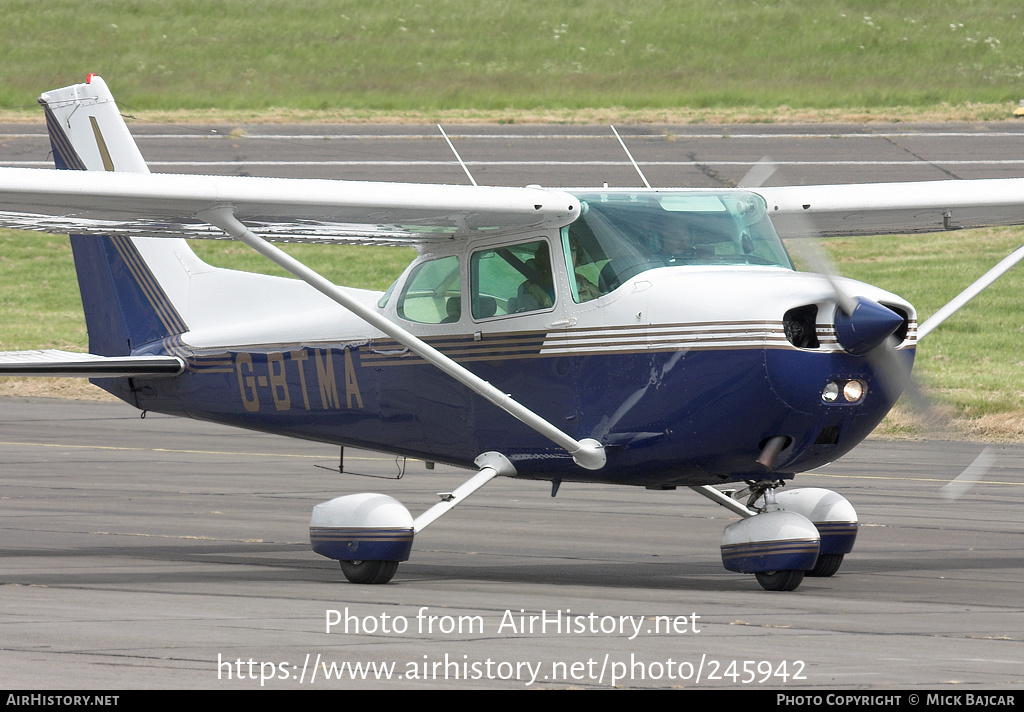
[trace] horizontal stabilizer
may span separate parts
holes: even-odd
[[[175,376],[183,372],[185,365],[180,358],[169,356],[132,356],[108,357],[55,350],[22,351],[0,352],[0,376],[30,376],[108,378],[141,377],[166,377]]]

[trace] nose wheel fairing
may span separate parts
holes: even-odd
[[[795,513],[774,510],[729,525],[723,533],[721,551],[723,564],[727,570],[742,573],[765,573],[779,571],[805,571],[813,569],[819,553],[820,539],[817,529],[807,518]]]
[[[830,577],[838,571],[845,555],[852,550],[858,527],[857,515],[852,505],[840,494],[821,488],[805,488],[775,493],[782,481],[750,482],[750,497],[745,507],[724,492],[706,486],[692,489],[745,518],[728,526],[723,533],[721,551],[723,565],[727,570],[754,574],[762,588],[773,591],[793,591],[799,586],[805,575],[815,577]]]

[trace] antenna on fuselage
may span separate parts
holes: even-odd
[[[623,140],[613,125],[610,126],[610,127],[642,181],[646,188],[650,188],[652,187],[646,178],[635,160],[626,146]]]
[[[465,163],[457,151],[446,133],[439,123],[437,126],[442,135],[469,179],[473,186],[477,186],[478,185]]]

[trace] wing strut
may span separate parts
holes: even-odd
[[[607,461],[603,445],[596,440],[589,438],[577,441],[540,416],[390,320],[356,300],[316,272],[256,235],[235,217],[230,207],[219,207],[200,212],[197,217],[219,228],[233,238],[243,242],[287,271],[305,282],[371,325],[402,344],[424,359],[534,430],[568,451],[578,465],[589,470],[601,469]]]
[[[987,272],[918,327],[917,334],[918,343],[933,330],[1021,260],[1024,259],[1024,245],[1022,245]]]

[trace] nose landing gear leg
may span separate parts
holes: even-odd
[[[751,494],[745,507],[736,502],[731,508],[747,518],[726,527],[723,533],[721,548],[723,564],[727,570],[754,574],[762,588],[772,591],[792,591],[800,585],[806,572],[813,569],[818,558],[820,539],[818,531],[810,520],[798,513],[783,511],[776,502],[775,489],[783,482],[762,480],[750,484]],[[703,494],[722,503],[721,498],[726,496],[716,491],[719,498],[697,488]]]

